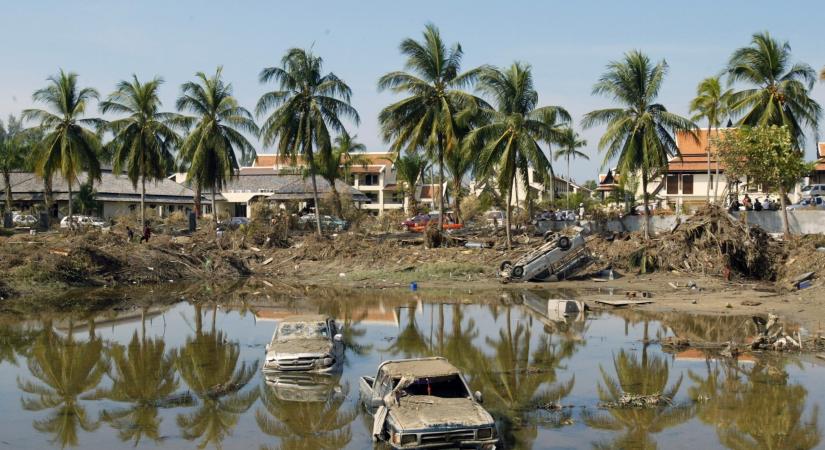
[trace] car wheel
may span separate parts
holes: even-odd
[[[504,261],[500,264],[500,271],[503,271],[512,267],[512,263],[508,260]]]
[[[558,246],[561,250],[565,251],[569,250],[571,246],[571,242],[569,238],[565,236],[563,236],[558,239]]]
[[[514,278],[521,278],[524,274],[524,270],[523,266],[516,266],[512,268],[511,272]]]

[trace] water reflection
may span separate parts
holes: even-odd
[[[200,403],[192,413],[177,415],[177,423],[181,430],[183,437],[188,440],[199,440],[198,448],[205,448],[211,444],[216,448],[220,448],[222,442],[230,433],[239,420],[239,416],[251,408],[258,396],[258,390],[243,390],[257,372],[258,362],[248,366],[245,361],[239,364],[239,343],[229,341],[224,332],[216,329],[217,306],[212,310],[212,323],[209,331],[203,331],[203,314],[201,305],[194,305],[195,335],[187,338],[185,344],[175,356],[180,375],[198,399]]]
[[[231,303],[219,307],[209,301],[225,290],[194,291],[199,303],[176,305],[171,312],[147,309],[104,314],[95,321],[25,322],[4,317],[0,323],[0,374],[17,378],[17,385],[0,392],[0,404],[10,420],[0,422],[0,434],[21,435],[18,447],[168,447],[292,449],[370,448],[370,417],[357,418],[357,376],[370,374],[385,359],[443,355],[463,371],[472,390],[484,393],[484,406],[495,416],[506,448],[537,449],[550,447],[645,448],[684,446],[685,440],[700,437],[706,447],[753,448],[814,448],[822,445],[819,411],[823,389],[815,380],[825,373],[825,368],[745,354],[736,362],[692,349],[671,355],[663,352],[655,340],[675,333],[693,340],[744,340],[748,335],[749,318],[659,314],[641,310],[565,315],[549,301],[565,294],[530,290],[475,298],[451,293],[325,290],[271,297],[226,295]],[[321,377],[290,374],[264,377],[257,364],[274,329],[272,320],[309,312],[333,315],[341,325],[347,348],[345,369],[341,375]],[[599,410],[599,401],[615,401],[623,392],[639,394],[661,393],[676,397],[675,405],[639,410]],[[540,407],[554,402],[584,407],[547,412]],[[21,419],[28,431],[14,428]]]
[[[78,445],[78,428],[88,432],[98,429],[100,425],[99,421],[90,417],[83,402],[101,398],[101,393],[96,390],[106,371],[106,365],[103,356],[103,342],[95,333],[93,325],[89,330],[89,338],[85,341],[75,340],[73,322],[70,321],[67,337],[59,336],[54,330],[51,323],[46,323],[42,331],[35,340],[28,356],[28,369],[33,380],[18,378],[17,382],[21,391],[31,396],[21,398],[22,407],[28,411],[48,411],[48,415],[42,419],[35,420],[32,425],[37,431],[51,435],[50,442],[63,448]]]

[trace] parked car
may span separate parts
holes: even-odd
[[[811,209],[825,209],[825,200],[823,200],[823,197],[818,196],[814,197],[804,198],[797,203],[790,205],[785,208],[788,210]]]
[[[349,224],[346,220],[328,215],[321,215],[321,225],[322,229],[332,231],[343,231],[348,228]],[[304,226],[314,226],[315,222],[315,214],[313,213],[303,215],[299,218],[299,222]]]
[[[494,418],[481,406],[482,398],[480,391],[471,395],[469,387],[457,368],[441,357],[386,361],[379,365],[375,377],[361,377],[359,381],[361,401],[367,412],[373,416],[372,434],[375,439],[385,442],[395,449],[446,447],[457,448],[495,449],[498,439]]]
[[[232,229],[233,230],[238,228],[242,225],[249,225],[249,219],[245,217],[233,217],[229,219],[221,222],[220,222],[217,228],[220,231],[224,231],[228,229]]]
[[[108,225],[102,218],[93,216],[73,215],[72,220],[76,227],[93,227],[102,228]],[[69,228],[69,217],[67,216],[60,220],[60,228]]]
[[[505,224],[505,215],[504,211],[498,210],[491,210],[486,212],[484,216],[487,227],[495,229],[499,229],[504,228]]]
[[[825,184],[814,184],[805,186],[801,190],[801,195],[803,198],[807,198],[819,196],[825,196]]]
[[[339,331],[334,319],[321,315],[305,315],[286,318],[279,322],[270,342],[266,347],[265,361],[263,367],[263,371],[296,371],[325,373],[339,371],[342,366],[344,351],[343,338]]]
[[[17,226],[30,227],[35,225],[39,222],[33,215],[27,214],[15,214],[13,217],[13,223]]]
[[[408,231],[414,227],[425,226],[432,220],[437,220],[437,216],[432,216],[429,214],[419,214],[406,220],[401,223],[401,227]]]

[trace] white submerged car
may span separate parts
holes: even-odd
[[[338,328],[334,319],[321,315],[303,315],[286,318],[280,321],[270,342],[266,347],[266,353],[263,371],[297,371],[323,373],[334,372],[341,370],[344,354],[343,336],[338,333]]]
[[[360,377],[360,398],[367,412],[374,416],[372,433],[374,441],[385,441],[392,449],[455,448],[485,450],[495,450],[498,443],[498,435],[494,419],[481,405],[481,393],[471,394],[468,386],[457,368],[443,358],[422,358],[406,360],[386,361],[379,366],[375,377]]]

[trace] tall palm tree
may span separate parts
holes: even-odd
[[[648,185],[650,181],[666,172],[669,157],[680,154],[673,135],[676,131],[689,131],[695,137],[696,126],[689,120],[673,113],[668,112],[664,105],[656,102],[661,87],[668,70],[668,64],[663,60],[654,65],[648,57],[639,51],[635,50],[625,54],[623,60],[611,62],[593,89],[593,94],[609,96],[620,107],[592,111],[584,116],[582,123],[585,128],[603,124],[608,126],[599,143],[599,148],[606,151],[603,165],[607,166],[611,160],[618,156],[617,171],[626,177],[631,173],[640,172],[645,208],[644,236],[649,239],[649,200]]]
[[[337,180],[348,180],[351,168],[356,165],[365,167],[371,162],[363,153],[366,148],[364,145],[355,141],[355,136],[351,137],[346,133],[335,138],[335,145],[332,150],[331,154],[327,157],[319,154],[314,155],[315,159],[314,163],[316,172],[330,184],[334,211],[337,217],[342,217],[342,206],[340,194],[335,184]],[[307,175],[311,175],[310,169],[307,169]]]
[[[589,156],[585,153],[577,149],[587,146],[587,141],[583,139],[570,127],[564,130],[559,143],[559,147],[554,154],[554,159],[557,160],[562,157],[566,158],[567,170],[567,180],[566,184],[567,204],[567,208],[570,209],[570,185],[571,181],[570,172],[570,163],[571,159],[582,158],[589,160]]]
[[[71,224],[73,211],[72,188],[81,172],[85,171],[89,180],[99,180],[101,176],[100,157],[102,150],[98,135],[86,127],[91,126],[100,127],[102,123],[99,119],[83,118],[89,101],[98,99],[98,92],[92,88],[80,88],[77,83],[77,74],[61,70],[59,74],[48,78],[49,85],[34,92],[33,101],[46,105],[47,109],[28,109],[23,112],[23,119],[37,121],[45,136],[35,152],[35,172],[42,178],[50,180],[54,173],[59,173],[68,184],[68,217]]]
[[[6,128],[0,119],[0,173],[2,173],[5,193],[5,203],[7,211],[12,209],[11,172],[25,168],[30,150],[26,144],[22,131],[22,121],[10,115],[8,119]]]
[[[723,89],[720,76],[706,78],[701,81],[697,87],[696,97],[690,102],[690,111],[694,114],[691,119],[696,122],[704,119],[708,122],[707,155],[708,166],[707,170],[708,180],[711,180],[711,138],[714,127],[718,137],[718,129],[724,117],[728,116],[728,107],[732,93],[730,89]],[[719,158],[716,157],[716,169],[714,181],[714,200],[717,199],[719,179]],[[708,182],[707,193],[707,202],[710,203],[711,193],[711,184]]]
[[[795,147],[802,150],[805,140],[804,129],[809,128],[815,135],[822,113],[820,105],[809,94],[816,80],[816,73],[808,64],[791,62],[791,46],[786,42],[780,42],[766,32],[753,34],[750,46],[737,49],[731,56],[727,68],[729,83],[742,82],[753,87],[732,93],[730,100],[730,113],[735,116],[742,115],[737,124],[752,126],[787,126],[795,142]]]
[[[99,395],[96,389],[105,374],[106,366],[103,356],[103,342],[91,331],[89,341],[75,341],[73,325],[71,319],[67,337],[63,338],[55,333],[50,324],[46,325],[35,341],[28,362],[29,373],[40,382],[17,380],[18,389],[34,397],[24,397],[21,401],[24,409],[28,411],[52,410],[51,414],[41,419],[35,420],[33,425],[36,430],[55,435],[51,442],[64,448],[68,446],[78,446],[78,427],[86,431],[93,431],[99,427],[99,423],[91,418],[81,400],[97,399]]]
[[[506,228],[507,246],[511,249],[511,219],[513,186],[517,176],[522,175],[525,187],[529,185],[527,177],[529,167],[533,168],[543,181],[545,174],[554,177],[551,162],[538,143],[542,142],[548,144],[559,141],[562,134],[562,125],[570,122],[570,116],[564,108],[557,106],[538,107],[538,92],[534,89],[531,66],[517,62],[506,69],[487,68],[479,75],[479,90],[493,99],[497,109],[485,110],[483,114],[488,116],[484,123],[469,133],[465,139],[464,145],[468,148],[482,148],[477,163],[477,172],[487,174],[498,168],[498,187],[500,192],[507,192],[506,217]]]
[[[410,96],[389,106],[380,111],[379,118],[384,140],[391,143],[392,150],[398,154],[404,149],[411,153],[421,147],[427,150],[439,165],[439,187],[444,188],[444,159],[446,154],[460,148],[457,130],[461,123],[473,115],[479,106],[487,106],[482,100],[462,90],[471,86],[482,68],[477,68],[461,73],[460,69],[463,51],[459,43],[447,49],[436,26],[429,23],[425,28],[422,42],[409,38],[402,41],[398,49],[407,59],[404,67],[410,72],[398,71],[385,74],[378,81],[379,90],[390,90],[395,93],[406,93]],[[443,230],[444,210],[443,195],[439,195],[439,230]]]
[[[357,126],[360,121],[358,113],[350,104],[351,88],[333,73],[323,74],[323,60],[307,50],[294,48],[287,51],[281,61],[281,67],[267,67],[262,70],[259,76],[260,83],[275,81],[279,89],[263,94],[257,105],[256,112],[259,117],[274,109],[262,126],[262,142],[265,147],[276,143],[280,154],[294,158],[298,153],[308,162],[312,183],[317,235],[321,235],[320,213],[316,179],[315,153],[323,160],[332,158],[332,141],[329,130],[343,135],[347,132],[341,119],[351,119]]]
[[[116,88],[100,106],[101,113],[114,113],[127,115],[127,117],[109,122],[108,128],[115,135],[109,145],[113,154],[113,168],[116,173],[121,172],[125,166],[128,177],[136,190],[139,182],[141,186],[141,224],[146,223],[145,210],[146,180],[163,180],[174,167],[172,148],[177,144],[179,137],[170,124],[176,116],[172,113],[160,112],[161,102],[158,95],[159,88],[163,81],[160,77],[156,77],[148,82],[142,84],[134,74],[132,80],[119,82]]]
[[[232,85],[224,82],[222,78],[222,67],[218,67],[211,77],[202,72],[196,73],[197,81],[184,83],[181,87],[181,94],[176,103],[177,111],[190,111],[194,116],[177,118],[174,122],[191,128],[180,147],[179,156],[189,167],[187,177],[195,186],[195,202],[196,212],[200,214],[201,193],[204,187],[211,189],[211,197],[213,221],[217,224],[218,217],[215,202],[217,189],[225,186],[228,180],[235,176],[235,172],[239,166],[236,151],[244,161],[255,157],[255,149],[243,133],[258,136],[258,128],[249,112],[238,104],[232,93]]]
[[[397,172],[398,180],[404,184],[403,188],[405,197],[405,213],[411,209],[415,210],[415,192],[417,184],[422,178],[428,166],[428,161],[418,151],[407,151],[406,154],[399,153],[394,160],[394,165]]]

